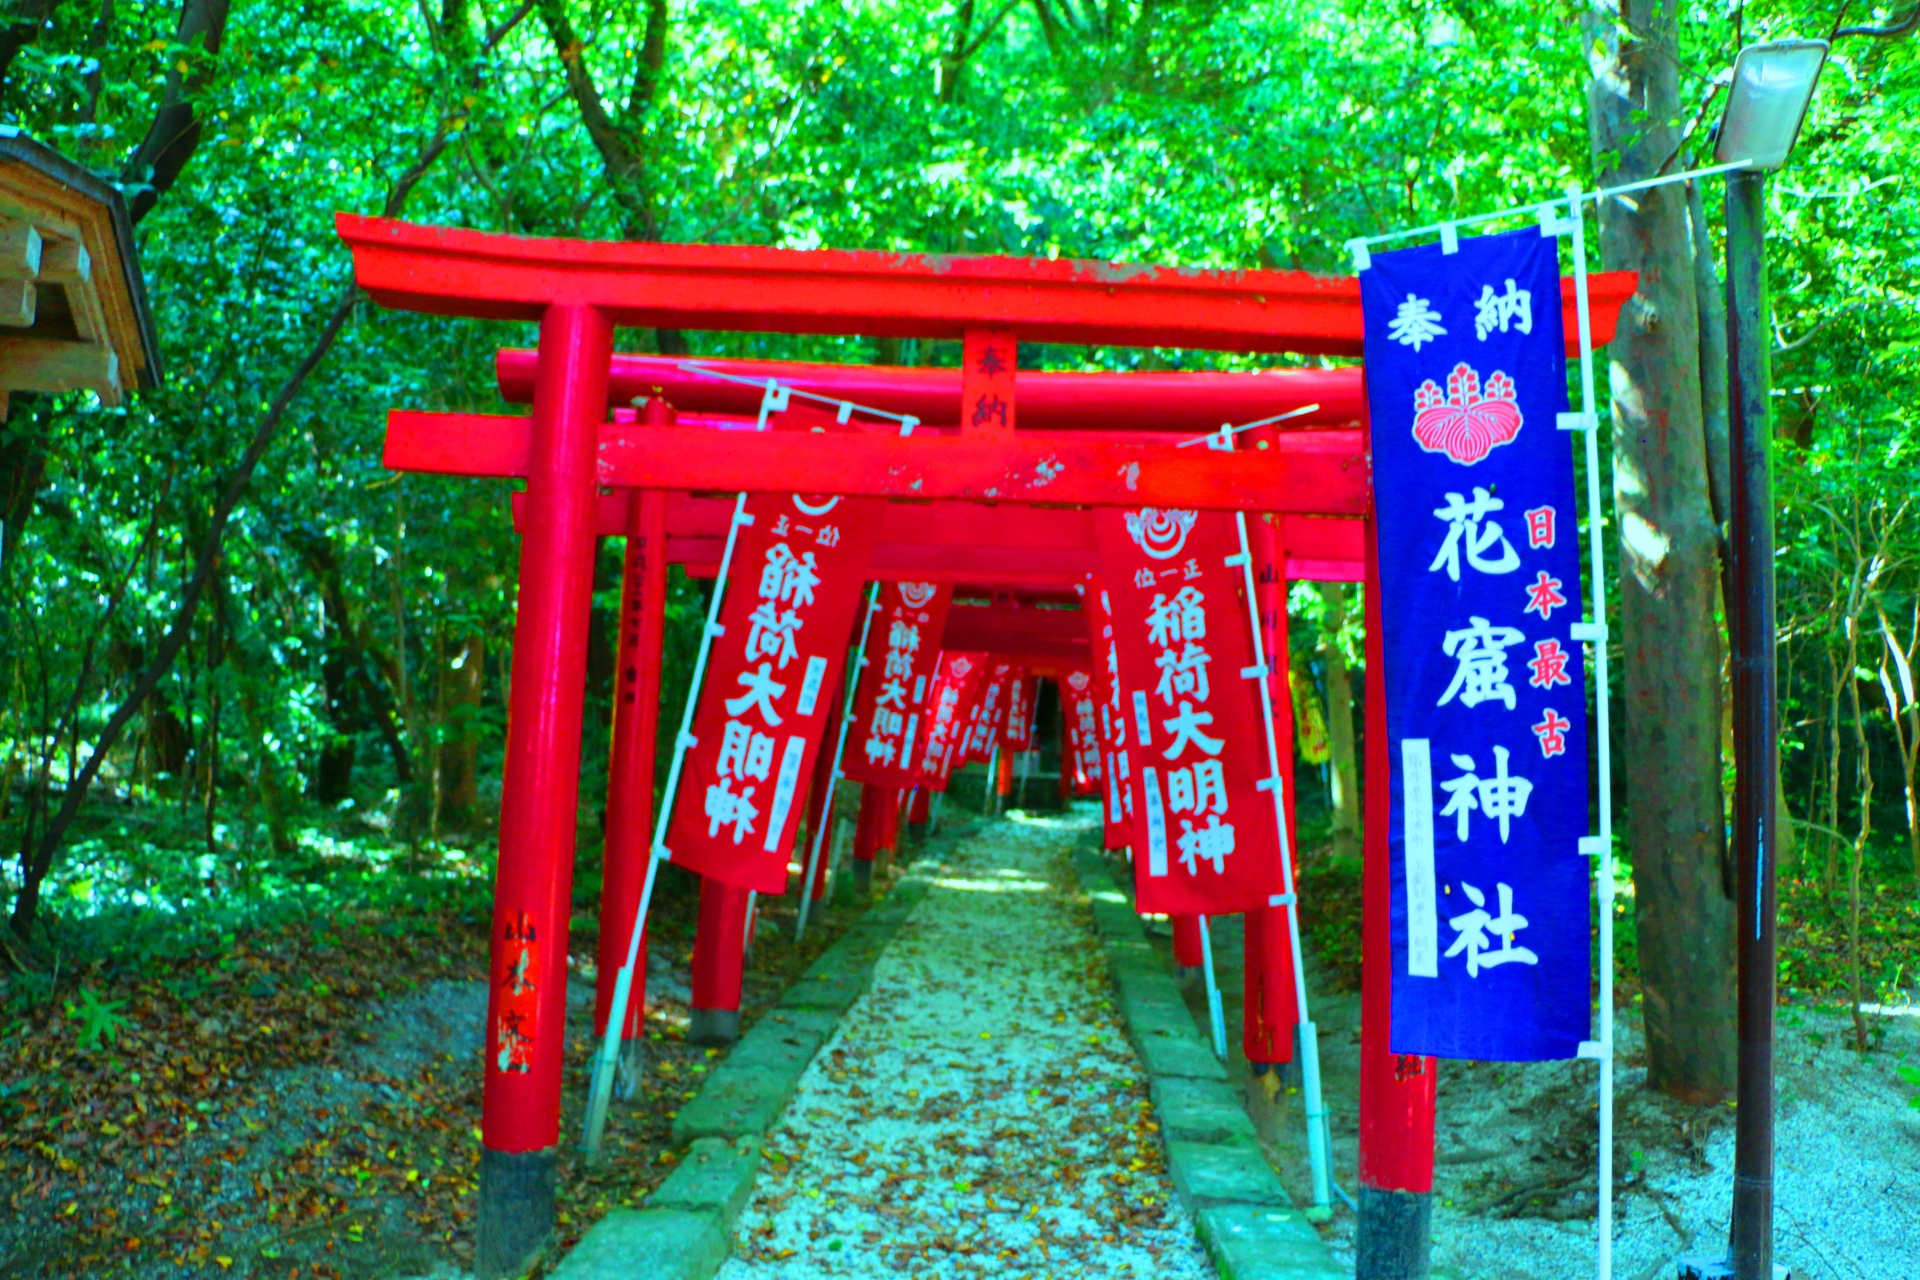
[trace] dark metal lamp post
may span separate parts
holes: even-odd
[[[1743,48],[1733,69],[1729,100],[1716,142],[1716,161],[1749,165],[1727,175],[1725,232],[1732,470],[1729,541],[1730,618],[1736,777],[1733,836],[1737,872],[1738,1044],[1736,1156],[1728,1263],[1694,1268],[1693,1275],[1772,1280],[1786,1272],[1773,1263],[1774,1033],[1776,958],[1775,936],[1777,728],[1773,514],[1768,419],[1770,334],[1764,258],[1764,174],[1783,166],[1795,142],[1829,48],[1825,41],[1788,41]]]

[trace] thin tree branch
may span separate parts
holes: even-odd
[[[1829,37],[1829,42],[1848,37],[1859,37],[1881,39],[1897,39],[1912,33],[1920,24],[1920,2],[1903,19],[1886,26],[1853,26],[1836,29]]]
[[[201,54],[184,72],[177,68],[169,73],[161,105],[142,141],[125,167],[125,181],[142,184],[128,201],[130,218],[137,224],[176,181],[197,148],[202,129],[193,101],[211,77],[210,62],[219,52],[228,18],[229,0],[185,0],[174,41],[184,47],[199,42]]]

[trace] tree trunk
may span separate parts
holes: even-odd
[[[1606,267],[1640,272],[1639,290],[1623,310],[1610,352],[1624,656],[1624,744],[1628,779],[1627,833],[1633,860],[1650,1084],[1681,1099],[1704,1102],[1726,1098],[1735,1083],[1734,923],[1720,775],[1720,672],[1714,605],[1719,570],[1702,402],[1697,302],[1685,191],[1676,184],[1601,204],[1599,240]],[[1607,183],[1655,177],[1678,152],[1677,8],[1601,4],[1588,11],[1591,143]]]
[[[195,100],[212,79],[211,59],[219,53],[228,16],[229,0],[185,0],[174,39],[180,46],[198,46],[206,61],[180,62],[169,72],[162,103],[145,137],[126,166],[122,181],[135,187],[127,201],[131,220],[139,223],[176,181],[197,148],[202,126],[195,110]]]
[[[1343,651],[1339,648],[1338,635],[1345,621],[1345,586],[1337,583],[1321,583],[1320,589],[1326,608],[1323,624],[1321,649],[1325,674],[1333,817],[1333,853],[1335,857],[1358,858],[1360,851],[1360,810],[1357,780],[1351,685]]]

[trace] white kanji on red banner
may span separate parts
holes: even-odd
[[[1037,680],[1029,674],[1025,666],[1016,669],[1009,686],[1006,716],[1001,735],[1001,743],[1011,751],[1022,752],[1033,749],[1034,718],[1037,696]]]
[[[953,588],[929,583],[894,582],[882,584],[878,599],[879,610],[867,635],[866,666],[856,700],[854,717],[843,762],[843,771],[849,779],[865,784],[898,789],[915,785],[915,748],[923,745],[926,737],[927,701]]]
[[[1098,702],[1092,673],[1084,669],[1069,671],[1061,683],[1061,694],[1067,730],[1068,759],[1063,766],[1071,775],[1073,794],[1087,794],[1097,789],[1103,776],[1098,718]]]
[[[939,656],[928,694],[927,713],[928,720],[925,744],[919,753],[914,783],[944,792],[951,771],[956,763],[961,741],[987,671],[988,654],[971,651],[942,651]]]
[[[1119,678],[1119,660],[1112,617],[1111,596],[1100,577],[1092,577],[1081,591],[1095,661],[1091,673],[1097,708],[1102,780],[1103,844],[1110,849],[1127,848],[1135,843],[1132,827],[1135,813],[1131,788],[1132,765]]]
[[[804,778],[810,777],[844,661],[882,503],[867,499],[808,500],[791,495],[754,495],[745,505],[752,522],[738,536],[720,617],[720,631],[712,645],[666,843],[673,861],[711,879],[762,892],[783,893]]]
[[[1215,512],[1164,512],[1150,508],[1097,516],[1115,696],[1114,764],[1127,770],[1126,793],[1134,801],[1131,825],[1138,909],[1145,912],[1219,914],[1261,909],[1282,888],[1273,800],[1262,790],[1268,771],[1252,658],[1249,617],[1233,517]]]
[[[1012,662],[989,656],[988,671],[982,685],[981,694],[969,719],[969,728],[963,751],[956,763],[962,766],[968,763],[990,761],[1004,725],[1018,669]]]

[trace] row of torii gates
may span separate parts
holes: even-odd
[[[561,1099],[566,966],[591,587],[597,538],[626,534],[599,961],[601,1028],[650,849],[662,621],[668,563],[715,574],[736,492],[830,493],[891,499],[870,572],[873,579],[954,583],[992,606],[951,610],[945,648],[990,650],[1044,674],[1092,663],[1086,618],[1062,606],[1099,566],[1089,507],[1152,507],[1257,512],[1270,676],[1286,716],[1286,581],[1377,581],[1361,368],[1228,373],[1003,373],[942,369],[677,359],[614,354],[616,326],[960,340],[964,351],[1017,341],[1358,357],[1363,339],[1358,283],[1292,272],[1230,272],[1067,261],[530,239],[339,215],[360,286],[380,305],[431,314],[539,322],[539,349],[499,353],[502,397],[532,406],[529,417],[392,411],[384,460],[394,470],[526,479],[515,517],[523,533],[495,894],[489,1044],[503,1014],[500,975],[532,935],[537,1031],[527,1070],[502,1070],[490,1052],[485,1069],[477,1267],[483,1276],[514,1274],[551,1231]],[[1359,1175],[1362,1260],[1423,1250],[1433,1163],[1434,1060],[1390,1053],[1388,776],[1376,592],[1367,592],[1366,785]],[[1291,955],[1249,927],[1247,1057],[1257,1071],[1293,1057],[1289,1002],[1258,993],[1292,991]],[[718,894],[704,894],[694,1003],[737,1008],[740,911]],[[809,431],[760,431],[770,413],[836,421],[775,388],[883,409],[885,418],[823,439]],[[1176,446],[1229,424],[1267,418],[1307,405],[1319,406],[1229,452]],[[1591,278],[1595,345],[1606,342],[1635,280],[1626,274]],[[1291,749],[1280,751],[1291,824]],[[640,1034],[637,999],[626,1030]]]

